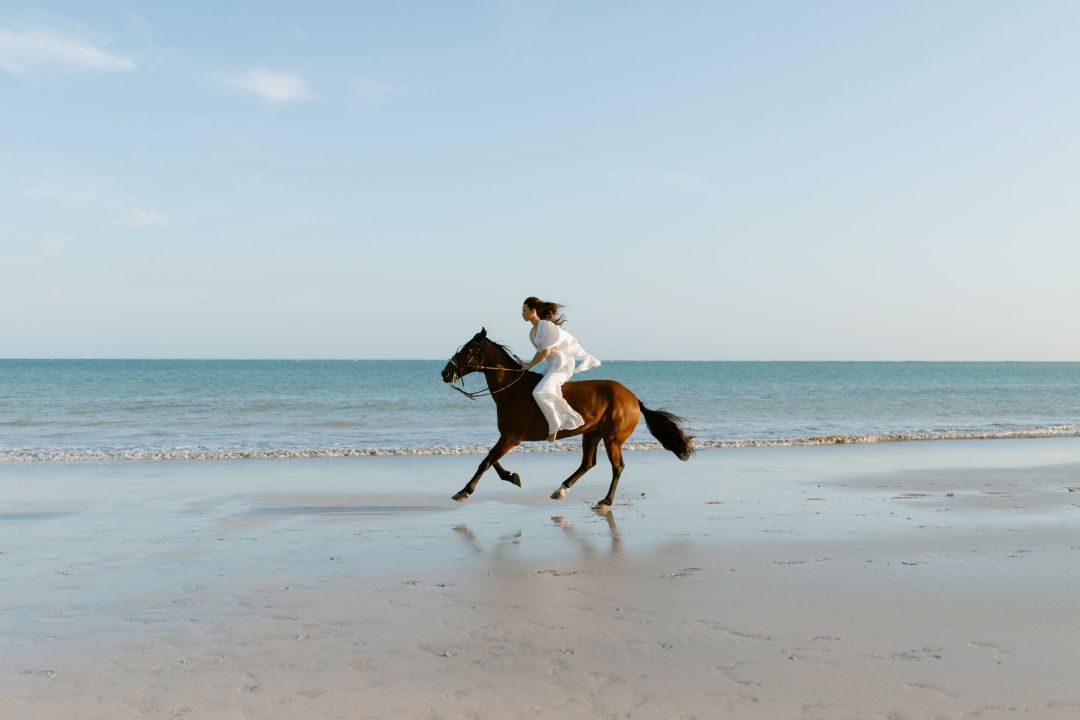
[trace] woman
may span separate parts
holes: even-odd
[[[522,317],[533,325],[529,338],[537,351],[533,358],[522,367],[527,370],[546,360],[543,377],[532,392],[548,424],[549,434],[547,440],[553,443],[559,430],[572,430],[584,425],[584,419],[563,399],[561,387],[575,372],[580,372],[600,366],[600,361],[587,353],[570,333],[560,327],[566,320],[560,312],[563,306],[556,303],[543,301],[536,297],[529,297],[523,302]],[[581,365],[576,366],[576,359],[582,359]]]

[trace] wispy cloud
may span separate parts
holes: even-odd
[[[699,188],[703,187],[707,184],[703,178],[693,174],[680,171],[670,171],[662,174],[663,179],[667,184],[684,188]]]
[[[138,228],[161,227],[169,224],[169,219],[160,213],[148,209],[134,207],[136,208],[124,208],[127,218],[122,218],[119,224],[123,227],[130,228]]]
[[[126,195],[109,189],[102,181],[88,181],[59,183],[49,182],[14,191],[10,194],[19,201],[23,211],[37,211],[38,217],[56,215],[69,221],[93,226],[127,230],[134,230],[167,226],[172,222],[167,216]]]
[[[645,183],[653,185],[660,185],[682,189],[706,189],[712,187],[711,183],[702,176],[680,170],[640,169],[610,173],[612,178],[623,182],[628,181],[635,183]]]
[[[73,73],[90,72],[105,73],[134,71],[138,65],[131,58],[113,54],[79,37],[50,30],[27,30],[21,31],[0,27],[0,70],[22,77],[37,73]]]
[[[0,260],[5,265],[35,265],[67,259],[71,256],[70,247],[70,235],[62,231],[46,229],[28,229],[24,227],[0,223],[0,235],[5,241],[0,252]]]
[[[70,206],[89,205],[103,195],[103,188],[100,182],[95,181],[76,184],[61,184],[52,182],[42,183],[14,192],[17,196],[27,199],[54,202]]]
[[[374,77],[369,76],[365,76],[357,79],[354,84],[354,91],[356,96],[363,105],[371,107],[381,104],[386,98],[392,88],[384,82]]]
[[[238,75],[229,76],[225,81],[227,85],[262,98],[272,103],[295,102],[310,100],[314,97],[306,81],[301,77],[293,73],[277,72],[261,68],[257,68]]]

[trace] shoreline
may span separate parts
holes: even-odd
[[[82,450],[0,450],[0,465],[45,462],[71,463],[86,462],[137,462],[196,461],[271,460],[402,457],[435,457],[484,455],[491,445],[461,445],[456,446],[287,448],[271,450],[152,449]],[[891,433],[794,437],[789,438],[705,439],[695,438],[695,451],[759,448],[812,447],[836,445],[876,445],[880,444],[965,441],[1036,440],[1060,438],[1080,438],[1080,428],[1070,424],[1009,430],[988,431],[980,430],[953,430],[934,432]],[[538,442],[523,443],[511,449],[510,454],[580,452],[578,437],[562,438],[557,444]],[[649,452],[663,450],[658,441],[629,441],[621,447],[627,452]]]
[[[507,463],[525,482],[520,490],[487,474],[464,505],[448,500],[475,469],[476,456],[185,463],[135,462],[0,465],[0,565],[8,582],[0,587],[5,632],[0,640],[0,715],[24,718],[116,718],[611,717],[1004,718],[1020,714],[1057,720],[1080,712],[1080,691],[1075,689],[1080,582],[1080,440],[1064,438],[1012,443],[918,443],[706,451],[683,463],[660,451],[630,455],[613,511],[597,515],[589,505],[606,491],[609,474],[604,459],[559,503],[546,497],[577,463],[561,453],[522,453]]]

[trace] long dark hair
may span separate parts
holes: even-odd
[[[536,311],[539,318],[543,320],[548,320],[557,325],[563,325],[567,319],[561,312],[564,305],[553,302],[544,301],[534,296],[530,296],[524,300],[524,305]]]

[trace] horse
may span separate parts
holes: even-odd
[[[580,428],[558,431],[557,439],[582,435],[582,460],[577,470],[567,478],[550,497],[555,500],[563,499],[574,483],[595,465],[599,443],[602,439],[612,468],[612,479],[607,495],[596,503],[597,510],[613,505],[617,486],[624,468],[622,445],[630,437],[643,414],[649,432],[665,447],[681,460],[688,460],[694,450],[691,437],[683,431],[684,419],[665,411],[648,409],[626,386],[611,380],[568,381],[562,387],[564,399],[586,420]],[[500,436],[463,489],[451,497],[462,503],[472,495],[481,476],[493,466],[500,478],[521,488],[520,475],[506,471],[498,461],[522,441],[545,441],[548,435],[548,425],[531,393],[542,375],[524,370],[522,361],[510,350],[487,337],[487,330],[483,328],[451,357],[441,372],[444,383],[452,384],[470,373],[483,371],[489,392],[495,403]],[[472,398],[481,394],[462,391]]]

